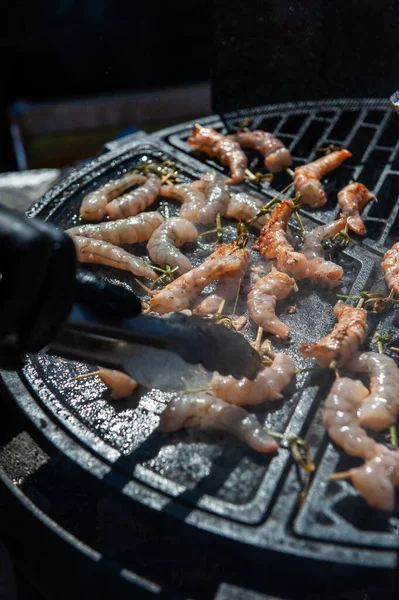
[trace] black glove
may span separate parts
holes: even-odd
[[[76,254],[74,245],[70,237],[49,224],[29,218],[7,208],[0,206],[0,310],[0,369],[15,369],[21,366],[21,358],[24,353],[38,351],[54,337],[69,313],[75,296],[76,264]]]

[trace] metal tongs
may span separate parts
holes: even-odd
[[[124,287],[112,285],[89,274],[80,277],[77,297],[67,322],[47,349],[48,353],[91,364],[124,371],[145,387],[163,390],[179,390],[206,385],[211,380],[213,370],[239,379],[243,377],[254,379],[262,365],[261,357],[242,336],[224,326],[203,318],[176,313],[163,317],[140,315],[141,307],[140,300]]]

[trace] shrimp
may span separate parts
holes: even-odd
[[[334,328],[328,335],[317,342],[303,343],[298,344],[299,351],[306,357],[314,357],[320,366],[325,367],[329,366],[333,361],[336,366],[341,366],[347,363],[352,357],[364,341],[367,333],[367,312],[361,308],[354,308],[345,304],[339,300],[334,307],[334,313],[338,321]]]
[[[199,222],[199,212],[206,204],[205,194],[201,191],[193,188],[192,185],[184,184],[179,185],[165,185],[161,186],[159,194],[164,197],[175,199],[182,203],[180,211],[180,216],[192,222]]]
[[[368,436],[366,432],[361,426],[357,415],[359,407],[369,393],[367,389],[361,381],[344,377],[336,379],[326,399],[323,414],[323,422],[332,440],[342,447],[344,451],[350,455],[365,459],[375,456],[376,450],[376,442]]]
[[[295,370],[295,365],[291,357],[282,353],[276,355],[271,366],[266,367],[260,371],[253,381],[243,378],[239,380],[235,379],[231,376],[223,376],[216,372],[211,381],[210,386],[217,386],[217,388],[212,392],[214,396],[221,398],[230,404],[241,406],[259,404],[265,401],[274,401],[282,398],[281,390],[288,385],[292,378]]]
[[[360,467],[351,469],[348,473],[356,490],[369,506],[383,511],[392,512],[395,508],[396,501],[395,486],[399,485],[399,451],[391,450],[378,443],[376,455]]]
[[[363,352],[353,358],[349,366],[350,369],[356,372],[368,372],[370,377],[370,395],[363,400],[358,412],[359,421],[362,427],[378,431],[388,429],[392,424],[396,422],[396,416],[399,412],[399,399],[398,395],[399,385],[399,370],[394,360],[388,356],[383,354],[371,352]]]
[[[245,177],[245,171],[248,165],[248,159],[238,143],[221,134],[211,127],[203,127],[197,124],[192,131],[192,137],[187,138],[187,143],[212,158],[217,158],[221,164],[230,167],[231,178],[226,182],[234,184],[243,181]]]
[[[105,215],[106,207],[108,203],[117,197],[132,186],[139,184],[144,184],[148,177],[138,174],[129,174],[118,180],[109,181],[103,186],[96,190],[86,195],[83,199],[80,209],[80,214],[83,219],[88,220],[93,220],[100,221]]]
[[[265,214],[257,217],[263,204],[263,201],[253,196],[246,193],[239,193],[237,194],[231,194],[230,199],[223,215],[225,217],[231,219],[235,219],[239,221],[250,222],[251,225],[259,229],[264,225],[266,218]]]
[[[189,395],[173,399],[169,404],[160,417],[159,430],[163,432],[173,432],[185,427],[197,427],[203,429],[215,429],[224,430],[236,437],[258,452],[269,453],[276,451],[278,445],[265,431],[255,415],[238,406],[234,406],[220,399],[207,394],[200,394],[194,397]]]
[[[255,284],[249,294],[247,301],[250,315],[253,320],[258,326],[271,333],[278,336],[282,339],[287,339],[290,333],[290,328],[278,319],[275,314],[275,310],[277,301],[284,299],[290,294],[294,284],[294,280],[286,274],[274,269]]]
[[[125,194],[106,205],[106,212],[112,221],[113,220],[134,216],[143,211],[157,199],[161,186],[161,180],[156,174],[150,174],[146,182],[141,186]]]
[[[200,209],[198,213],[198,222],[204,224],[214,222],[218,213],[224,214],[227,208],[229,201],[229,191],[225,182],[222,178],[212,173],[208,173],[200,180],[194,181],[192,185],[193,189],[197,191],[200,191],[205,194],[206,200],[205,206]]]
[[[241,147],[252,149],[260,153],[264,158],[264,163],[266,168],[273,173],[281,172],[283,169],[292,165],[292,159],[289,151],[280,140],[270,133],[260,130],[253,131],[243,131],[227,137],[237,142]]]
[[[149,239],[153,233],[165,220],[159,212],[149,212],[143,213],[137,216],[110,222],[106,222],[92,225],[84,225],[71,228],[65,231],[70,235],[92,238],[109,242],[116,245],[125,244],[131,244],[145,241]]]
[[[327,200],[326,195],[322,187],[321,178],[331,171],[337,168],[343,161],[353,155],[347,150],[344,149],[332,152],[312,162],[296,168],[294,174],[293,178],[296,192],[301,194],[302,202],[314,208],[323,206]]]
[[[109,389],[111,397],[115,400],[131,396],[134,391],[139,385],[133,378],[122,372],[115,370],[101,368],[96,374],[106,386]]]
[[[343,268],[330,261],[326,261],[323,256],[323,243],[341,231],[346,223],[346,217],[341,214],[339,219],[329,224],[317,227],[311,232],[306,234],[302,249],[302,251],[308,261],[308,268],[307,277],[321,284],[331,288],[340,284],[343,274]]]
[[[188,220],[181,218],[171,218],[165,222],[155,230],[147,244],[147,249],[152,262],[164,268],[168,265],[173,268],[178,267],[179,273],[184,273],[192,269],[191,261],[180,252],[177,248],[186,242],[193,242],[198,236],[198,232],[195,226]]]
[[[307,262],[306,258],[302,253],[296,252],[287,240],[287,226],[292,213],[292,201],[286,200],[279,203],[275,206],[271,215],[262,228],[253,249],[258,251],[268,260],[276,260],[276,265],[279,270],[298,279],[306,278],[307,270]]]
[[[241,259],[241,266],[238,270],[226,273],[220,277],[215,291],[209,295],[195,308],[193,312],[198,315],[211,314],[216,312],[223,301],[228,302],[236,297],[240,284],[245,274],[249,257],[249,251],[245,248],[244,251],[239,255]]]
[[[342,212],[347,218],[348,227],[357,234],[363,236],[367,233],[365,226],[359,212],[364,209],[368,202],[374,197],[367,188],[362,183],[354,182],[343,188],[338,194],[338,203],[341,208]]]
[[[399,294],[399,241],[393,245],[391,249],[386,252],[381,265],[385,275],[385,281],[389,289]]]
[[[104,264],[119,269],[129,271],[134,275],[146,277],[153,280],[157,279],[157,275],[144,260],[131,254],[125,250],[108,242],[79,236],[71,236],[75,244],[78,262]]]
[[[248,251],[245,249],[240,249],[235,242],[228,244],[219,244],[215,250],[201,265],[182,275],[177,279],[158,291],[150,300],[150,306],[151,310],[161,314],[171,312],[177,312],[189,307],[190,300],[200,293],[210,282],[226,273],[242,269],[243,256]]]

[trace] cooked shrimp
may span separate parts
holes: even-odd
[[[292,289],[294,284],[294,280],[286,274],[273,269],[272,271],[258,281],[253,287],[248,296],[247,302],[250,315],[254,322],[266,331],[278,336],[282,339],[287,339],[290,333],[290,328],[277,318],[275,311],[277,301],[284,299],[288,296]]]
[[[212,158],[217,158],[221,164],[229,167],[231,176],[227,183],[238,183],[244,180],[245,176],[245,171],[248,165],[248,159],[238,143],[219,133],[214,129],[210,127],[203,127],[195,124],[191,137],[187,139],[187,143],[193,147],[201,151]]]
[[[367,188],[362,183],[354,182],[343,188],[338,194],[338,203],[341,208],[342,212],[347,218],[348,227],[357,234],[363,236],[367,233],[364,223],[359,213],[363,210],[369,201],[374,197]]]
[[[220,429],[228,432],[250,446],[255,451],[266,453],[274,452],[277,448],[277,444],[265,431],[256,416],[238,406],[234,406],[220,399],[207,394],[201,394],[194,397],[187,395],[172,400],[162,414],[160,419],[159,428],[161,432],[171,432],[187,427],[197,427],[203,429]]]
[[[145,241],[149,239],[153,233],[165,220],[159,212],[146,212],[137,216],[110,222],[106,222],[98,224],[77,226],[65,231],[70,235],[81,236],[106,241],[116,245],[125,244],[131,244]]]
[[[228,138],[238,142],[241,147],[252,149],[260,153],[264,158],[264,163],[266,167],[270,172],[275,173],[282,171],[283,169],[292,165],[292,159],[289,151],[280,140],[270,133],[260,130],[244,132],[244,131],[228,136]]]
[[[337,168],[343,161],[353,155],[347,150],[344,149],[332,152],[312,162],[296,168],[294,172],[294,183],[296,192],[301,194],[303,203],[308,205],[314,208],[322,206],[326,203],[327,199],[324,191],[322,188],[321,178],[331,171]]]
[[[371,507],[383,511],[392,512],[395,508],[396,501],[395,486],[399,485],[399,451],[391,450],[380,444],[377,447],[377,454],[362,466],[358,468],[351,469],[349,472],[352,482],[359,494],[367,503]]]
[[[83,219],[88,220],[101,220],[105,215],[106,207],[108,203],[120,195],[129,188],[135,185],[145,183],[147,178],[145,176],[138,174],[128,174],[120,179],[107,182],[105,185],[94,191],[86,195],[83,199],[80,209],[80,214]]]
[[[331,288],[340,284],[343,274],[343,268],[330,261],[325,260],[323,254],[323,244],[330,238],[334,236],[342,230],[346,223],[346,217],[341,214],[339,219],[331,223],[317,227],[310,232],[306,234],[302,249],[302,251],[308,261],[308,268],[307,277],[314,281]]]
[[[241,266],[238,270],[224,274],[219,279],[215,292],[211,293],[193,310],[194,314],[201,315],[216,313],[222,301],[228,302],[236,297],[240,283],[244,277],[248,262],[249,254],[249,250],[245,249],[239,255],[241,262]]]
[[[146,277],[153,280],[157,279],[157,275],[144,260],[131,254],[125,250],[108,242],[79,236],[71,236],[75,244],[78,262],[94,263],[106,265],[119,269],[129,271],[134,275]]]
[[[334,307],[334,313],[338,321],[334,328],[328,335],[317,342],[303,343],[298,344],[299,351],[305,356],[315,358],[319,365],[323,367],[329,366],[333,361],[337,366],[341,366],[347,363],[352,357],[364,341],[367,333],[367,312],[361,308],[354,308],[345,304],[339,300]]]
[[[276,265],[278,269],[298,279],[306,278],[307,270],[307,260],[303,254],[295,251],[289,243],[287,239],[287,226],[292,213],[292,202],[288,200],[284,200],[276,205],[271,215],[262,228],[253,249],[258,251],[268,260],[276,260]]]
[[[235,242],[228,244],[219,244],[216,249],[201,265],[182,275],[177,279],[158,291],[150,300],[150,309],[159,313],[177,312],[189,307],[190,300],[200,293],[210,282],[220,277],[226,273],[242,269],[243,254],[248,251],[244,249],[239,249]]]
[[[293,377],[295,366],[294,361],[287,355],[282,353],[276,355],[271,366],[266,367],[260,371],[253,381],[243,378],[239,380],[235,379],[231,376],[225,376],[215,373],[209,385],[218,387],[211,393],[231,404],[238,405],[252,405],[259,404],[265,401],[271,401],[278,400],[282,398],[281,390],[286,387]]]
[[[147,180],[144,184],[130,192],[125,194],[106,205],[106,212],[112,221],[113,220],[134,216],[143,211],[157,199],[161,186],[161,180],[156,174],[150,174]]]
[[[199,212],[206,204],[205,194],[201,191],[193,188],[192,185],[184,184],[179,185],[162,185],[159,194],[164,197],[175,199],[182,203],[180,211],[180,216],[192,222],[199,222]]]
[[[360,426],[357,414],[359,407],[369,393],[366,387],[358,380],[353,380],[343,376],[335,381],[326,399],[323,414],[323,422],[332,440],[342,447],[345,452],[350,455],[366,459],[376,455],[376,442],[368,436],[365,430]]]
[[[101,368],[96,374],[106,386],[109,389],[111,397],[115,400],[131,396],[134,391],[139,385],[133,378],[122,372],[115,370]]]
[[[229,191],[225,181],[220,177],[212,173],[208,173],[199,180],[193,182],[192,186],[194,190],[200,191],[205,194],[206,202],[205,206],[200,209],[198,213],[198,222],[204,224],[214,222],[218,213],[224,214],[227,208],[229,201]]]
[[[195,226],[188,220],[181,218],[171,218],[165,222],[155,230],[147,244],[147,249],[152,262],[164,268],[168,265],[173,268],[177,266],[180,274],[184,273],[192,269],[191,261],[177,249],[185,243],[194,241],[198,236],[198,232]]]
[[[383,354],[371,352],[364,352],[354,357],[348,367],[355,372],[368,372],[370,377],[370,395],[364,399],[359,409],[358,414],[361,426],[378,431],[389,428],[392,424],[396,422],[396,416],[399,412],[399,370],[394,360],[388,356]]]
[[[239,193],[237,194],[231,194],[227,207],[223,215],[227,218],[235,219],[239,221],[249,222],[252,226],[260,229],[265,224],[266,216],[262,215],[256,218],[263,204],[263,201],[253,196],[246,193]]]
[[[393,245],[391,249],[386,252],[383,259],[381,265],[385,275],[385,281],[389,289],[394,291],[399,295],[399,241]]]

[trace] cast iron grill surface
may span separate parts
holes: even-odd
[[[281,449],[275,457],[256,454],[225,434],[184,430],[168,436],[155,431],[163,408],[174,394],[143,390],[123,402],[111,403],[103,385],[95,378],[74,381],[74,375],[89,371],[91,367],[43,355],[31,357],[20,375],[3,374],[19,405],[39,429],[43,420],[48,424],[41,432],[72,459],[131,499],[204,531],[224,537],[235,547],[259,551],[274,552],[309,559],[350,566],[367,578],[374,568],[386,572],[394,567],[399,543],[399,511],[392,515],[369,509],[347,482],[328,482],[328,474],[354,466],[355,462],[342,455],[330,442],[321,422],[321,405],[334,379],[324,371],[302,372],[285,392],[283,401],[254,409],[264,425],[280,433],[301,435],[309,442],[317,470],[304,505],[299,510],[297,497],[304,483],[287,450]],[[329,176],[327,185],[328,203],[321,211],[302,210],[306,229],[334,219],[338,213],[335,193],[353,178],[365,183],[378,198],[378,204],[370,203],[364,213],[369,238],[333,256],[345,269],[340,294],[356,294],[363,290],[385,290],[379,264],[383,251],[394,242],[398,218],[399,172],[395,170],[399,160],[399,118],[392,115],[387,102],[380,100],[347,101],[277,105],[254,109],[224,117],[231,127],[247,116],[254,117],[253,128],[262,128],[276,133],[292,149],[295,166],[316,158],[315,148],[332,143],[350,148],[353,158]],[[80,169],[50,191],[29,213],[66,228],[79,223],[78,209],[85,194],[113,177],[118,177],[147,158],[175,161],[182,170],[182,178],[189,182],[212,168],[224,172],[218,164],[194,156],[185,141],[194,124],[187,123],[117,147]],[[333,327],[335,294],[300,282],[300,293],[280,305],[279,312],[292,329],[293,345],[272,342],[275,350],[290,353],[299,368],[312,365],[297,353],[296,342],[319,339]],[[369,335],[363,349],[377,349],[369,342],[375,332],[393,334],[392,345],[399,345],[399,318],[394,308],[384,315],[369,317]],[[280,174],[271,184],[235,186],[271,198],[289,183],[287,174]],[[131,275],[96,266],[92,270],[143,295]],[[187,254],[195,266],[211,251],[211,246],[201,242],[201,247],[188,247]],[[171,216],[178,213],[179,205],[159,201],[149,209],[170,207]],[[199,121],[219,129],[224,127],[218,116]],[[249,320],[243,334],[254,339],[256,330]],[[247,314],[244,296],[239,302],[237,314]],[[235,238],[235,226],[225,232],[225,242]],[[134,253],[145,255],[145,244],[134,246]],[[250,168],[258,168],[257,159],[252,156]],[[296,313],[288,314],[289,305],[296,304]],[[254,241],[257,232],[250,232],[250,242]],[[255,252],[251,259],[260,260]]]

